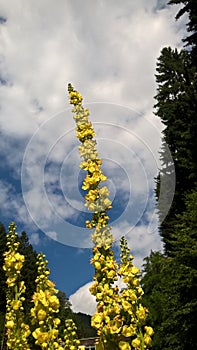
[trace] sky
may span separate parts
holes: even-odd
[[[102,170],[108,178],[106,184],[109,189],[113,207],[109,213],[111,226],[115,241],[115,252],[118,251],[118,243],[121,236],[126,236],[137,266],[141,267],[144,259],[151,251],[162,250],[162,244],[158,231],[158,222],[154,192],[155,184],[154,180],[160,168],[159,152],[161,145],[161,133],[164,127],[154,113],[154,98],[157,86],[155,81],[156,63],[162,48],[166,46],[181,49],[185,30],[186,16],[177,22],[174,19],[179,6],[167,6],[167,1],[157,0],[94,0],[58,0],[24,1],[0,0],[0,139],[1,158],[0,167],[0,221],[7,227],[11,221],[15,221],[19,233],[24,229],[27,233],[30,241],[36,251],[43,251],[47,256],[51,273],[50,277],[59,289],[65,292],[70,299],[74,311],[92,314],[95,308],[95,302],[88,289],[92,282],[94,272],[90,262],[92,254],[91,232],[85,228],[85,221],[91,217],[84,206],[84,194],[81,187],[85,173],[79,168],[80,160],[74,122],[67,92],[67,85],[69,81],[84,97],[84,106],[90,109],[90,115],[96,134],[98,152],[103,161]],[[164,191],[162,185],[158,201],[162,201]],[[171,191],[173,197],[175,180],[173,177]],[[166,213],[172,204],[169,200]],[[172,157],[168,151],[169,162]]]

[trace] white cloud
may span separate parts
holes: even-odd
[[[182,47],[181,39],[184,34],[184,18],[177,22],[173,20],[177,11],[177,6],[163,6],[164,2],[154,0],[124,1],[78,1],[59,0],[58,4],[51,0],[44,0],[36,4],[32,1],[25,2],[20,0],[10,6],[10,1],[5,0],[1,2],[1,13],[7,20],[1,27],[1,61],[4,79],[8,82],[2,86],[0,126],[2,134],[1,145],[10,173],[15,178],[19,179],[22,173],[22,187],[25,203],[10,179],[4,185],[2,191],[3,204],[2,209],[8,215],[14,215],[25,223],[34,223],[45,232],[56,232],[54,238],[63,243],[82,247],[91,245],[89,235],[78,220],[80,213],[86,211],[79,187],[80,181],[79,160],[73,122],[66,92],[66,84],[71,81],[83,95],[86,105],[90,101],[91,118],[96,129],[100,156],[106,160],[104,169],[108,172],[113,199],[120,188],[122,197],[120,204],[123,205],[129,192],[130,196],[123,214],[115,223],[115,236],[117,227],[128,229],[138,224],[132,236],[132,246],[138,250],[137,232],[147,232],[147,228],[139,222],[145,210],[145,215],[150,218],[155,209],[153,204],[150,210],[150,194],[154,187],[154,178],[160,165],[158,153],[161,141],[160,134],[163,126],[153,115],[153,98],[156,89],[155,76],[156,60],[163,46]],[[147,248],[142,248],[143,255],[152,246],[159,245],[159,238],[150,235],[143,241]],[[67,222],[71,217],[72,223]]]
[[[93,3],[89,0],[84,3],[64,1],[60,0],[57,7],[53,1],[43,1],[39,4],[34,4],[30,1],[24,5],[23,1],[19,1],[13,6],[9,6],[9,2],[4,0],[1,5],[7,18],[7,22],[2,29],[2,46],[4,66],[11,84],[3,89],[4,103],[3,107],[6,117],[4,121],[4,126],[6,130],[26,135],[36,128],[39,123],[39,108],[35,106],[35,100],[44,110],[45,118],[65,105],[65,84],[71,81],[83,92],[85,99],[94,100],[116,101],[143,110],[152,104],[152,98],[154,91],[154,78],[155,62],[161,48],[165,45],[178,45],[183,34],[183,29],[173,19],[178,8],[172,6],[157,12],[153,11],[157,1],[149,2],[148,7],[146,1],[140,1],[136,4],[130,1],[122,3],[115,1]]]
[[[13,185],[5,181],[0,180],[0,206],[1,216],[5,216],[6,218],[10,217],[10,221],[15,221],[25,224],[23,225],[27,225],[31,222],[32,226],[34,226],[31,221],[30,215],[29,217],[28,212],[20,194],[21,193],[17,193]]]
[[[90,294],[89,288],[92,284],[92,282],[89,282],[80,288],[73,294],[70,296],[69,301],[71,302],[72,306],[72,310],[75,312],[81,312],[86,314],[93,315],[96,309],[96,301],[94,296]]]
[[[46,233],[48,237],[50,237],[52,239],[57,240],[57,235],[58,237],[57,232],[53,231],[47,231],[47,233]]]
[[[37,232],[33,233],[29,236],[29,242],[34,245],[36,246],[39,245],[40,241],[40,237],[39,233],[35,233]]]
[[[75,293],[70,296],[69,301],[70,301],[72,305],[71,309],[75,312],[81,312],[89,315],[93,315],[95,313],[97,304],[96,302],[96,298],[90,293],[89,289],[93,282],[89,282],[84,285],[78,289]],[[124,287],[125,287],[125,283],[119,278],[117,279],[119,280],[114,283],[119,287],[119,291],[120,290]]]

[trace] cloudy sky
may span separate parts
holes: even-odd
[[[60,289],[70,297],[74,310],[89,313],[93,313],[94,303],[87,290],[94,273],[89,263],[91,256],[91,246],[90,233],[85,228],[84,222],[89,216],[85,207],[81,185],[84,175],[79,169],[78,142],[75,135],[75,125],[69,104],[67,93],[67,85],[70,81],[84,97],[84,104],[91,110],[91,118],[96,132],[99,154],[103,161],[103,171],[108,177],[108,185],[113,206],[109,214],[111,219],[112,230],[117,244],[120,237],[126,235],[137,265],[141,266],[143,259],[153,250],[163,249],[158,234],[154,195],[154,179],[160,167],[158,152],[161,145],[161,133],[163,126],[153,113],[154,97],[156,90],[155,78],[156,60],[164,46],[182,48],[186,17],[175,23],[174,17],[178,10],[177,6],[168,7],[165,0],[94,0],[63,0],[19,1],[0,0],[0,81],[1,95],[0,124],[1,170],[0,185],[0,220],[6,227],[11,220],[16,222],[19,232],[26,231],[35,249],[46,253],[51,271],[51,277]]]

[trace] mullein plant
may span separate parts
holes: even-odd
[[[80,344],[80,341],[78,340],[77,333],[77,328],[73,320],[71,319],[67,319],[65,322],[64,337],[65,349],[73,350],[77,350]]]
[[[93,257],[91,261],[95,269],[94,283],[90,288],[90,292],[96,297],[97,305],[97,309],[92,318],[92,326],[97,329],[97,333],[99,337],[99,343],[97,347],[102,350],[130,350],[132,347],[137,350],[141,350],[148,349],[151,343],[150,337],[153,333],[152,328],[144,326],[147,313],[139,301],[143,293],[136,276],[140,271],[133,265],[132,260],[128,253],[128,248],[124,239],[121,243],[121,261],[120,269],[114,257],[113,244],[113,236],[111,232],[111,228],[108,223],[109,219],[107,212],[111,207],[111,202],[109,198],[109,192],[107,186],[101,186],[101,183],[107,180],[101,169],[102,161],[98,156],[96,145],[95,134],[92,124],[89,120],[89,109],[82,107],[82,96],[69,83],[68,88],[70,103],[73,107],[72,111],[74,115],[73,117],[77,125],[76,130],[77,136],[81,144],[79,147],[79,152],[82,159],[80,167],[88,173],[83,182],[82,189],[87,191],[85,198],[86,202],[85,205],[92,213],[92,221],[86,221],[86,228],[93,229],[92,240],[94,245],[93,250]],[[120,292],[118,286],[113,282],[117,281],[119,276],[123,278],[123,280],[127,285],[127,291],[129,295],[124,291]]]
[[[19,245],[20,245],[16,231],[16,225],[12,222],[9,226],[9,230],[7,236],[7,246],[8,250],[4,254],[4,264],[3,268],[5,271],[7,279],[6,281],[7,285],[7,294],[6,313],[5,320],[6,318],[5,326],[7,333],[7,348],[14,350],[30,350],[28,343],[28,337],[31,333],[28,325],[24,321],[24,314],[23,303],[25,299],[24,295],[25,293],[25,286],[24,281],[21,280],[21,271],[25,259],[23,255],[18,252]]]
[[[59,299],[55,294],[59,291],[55,289],[54,283],[49,279],[50,270],[47,267],[48,262],[45,258],[47,257],[43,253],[39,253],[37,260],[38,270],[38,274],[36,280],[36,290],[33,295],[33,301],[34,305],[31,309],[32,324],[35,325],[35,329],[32,334],[35,339],[35,344],[40,346],[41,349],[46,350],[52,350],[56,349],[61,350],[63,349],[58,342],[58,326],[60,323],[60,318],[56,317],[59,310]]]
[[[62,350],[66,349],[73,350],[77,350],[77,348],[80,343],[77,338],[76,329],[77,329],[73,321],[71,320],[66,321],[65,338],[65,345],[61,344],[58,338],[58,327],[60,323],[60,320],[57,315],[60,306],[58,297],[56,295],[58,291],[53,282],[49,280],[50,271],[47,266],[48,262],[45,255],[43,253],[39,253],[37,257],[38,273],[36,280],[36,290],[33,295],[32,300],[35,306],[31,308],[31,322],[34,327],[32,334],[35,339],[35,344],[44,350]],[[18,250],[20,244],[16,230],[16,225],[11,222],[7,236],[7,246],[8,250],[4,253],[4,263],[3,268],[5,271],[7,279],[7,300],[5,322],[7,341],[7,348],[11,350],[29,350],[31,349],[28,343],[28,338],[31,333],[29,325],[24,322],[24,314],[23,303],[25,300],[25,296],[24,298],[26,288],[24,283],[21,279],[21,271],[25,259],[24,255],[20,254]]]
[[[152,328],[145,325],[148,310],[142,305],[141,300],[144,293],[142,288],[140,286],[140,282],[138,276],[140,271],[133,263],[134,257],[130,254],[130,250],[124,237],[122,237],[120,241],[120,257],[121,261],[119,269],[118,274],[122,279],[125,284],[125,288],[123,288],[119,295],[121,308],[121,313],[125,322],[122,328],[122,334],[127,340],[128,336],[131,340],[131,344],[134,349],[148,349],[151,345],[152,340],[151,337],[154,333]],[[121,344],[124,350],[130,347],[126,347],[125,340],[122,340]]]

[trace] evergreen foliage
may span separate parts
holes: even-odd
[[[35,290],[36,286],[35,282],[37,275],[37,267],[36,262],[37,258],[37,254],[30,243],[29,244],[29,239],[26,233],[26,232],[23,231],[20,236],[19,239],[20,244],[19,248],[19,252],[25,256],[25,259],[23,267],[21,273],[22,280],[25,282],[26,290],[26,299],[24,305],[26,315],[29,314],[30,309],[32,306],[32,296]]]
[[[163,147],[161,151],[161,159],[163,166],[156,180],[156,194],[158,199],[162,185],[165,193],[163,200],[158,203],[158,211],[160,222],[160,234],[164,243],[164,254],[153,252],[145,261],[142,278],[142,286],[145,292],[144,301],[150,311],[149,320],[155,331],[153,350],[193,350],[197,348],[197,338],[195,321],[197,317],[197,243],[196,239],[197,227],[196,219],[197,213],[197,193],[196,189],[197,177],[197,162],[196,153],[197,139],[196,135],[197,125],[197,91],[196,56],[197,0],[188,1],[170,0],[169,4],[181,4],[185,6],[177,13],[176,20],[186,12],[189,16],[187,27],[189,34],[184,40],[188,46],[189,50],[174,50],[169,47],[162,50],[157,65],[156,79],[158,87],[156,98],[156,115],[160,117],[165,126],[163,133]],[[166,204],[170,198],[171,179],[175,176],[173,165],[167,154],[166,145],[168,145],[175,165],[176,185],[174,199],[168,215],[165,217]]]
[[[61,323],[59,327],[59,336],[62,340],[64,338],[65,320],[68,319],[73,319],[73,313],[71,309],[71,305],[67,297],[66,296],[65,292],[59,291],[57,294],[57,296],[59,300],[60,305],[59,308],[59,312],[56,316],[60,319]]]
[[[146,258],[143,271],[142,286],[145,293],[143,299],[144,304],[149,308],[149,322],[154,327],[155,333],[153,340],[153,350],[177,350],[196,349],[197,339],[195,329],[196,327],[195,322],[197,315],[197,302],[196,298],[197,288],[197,273],[195,268],[192,268],[186,265],[184,259],[177,255],[175,258],[166,257],[157,252],[152,252],[150,257]],[[197,258],[197,251],[195,254],[195,262]]]
[[[168,4],[183,4],[183,6],[179,11],[176,16],[176,19],[179,19],[182,15],[187,14],[189,18],[187,25],[188,36],[182,40],[186,43],[186,46],[190,46],[190,48],[192,51],[192,57],[194,62],[196,62],[197,56],[197,1],[195,0],[170,0]]]
[[[91,326],[91,316],[80,312],[78,313],[74,313],[73,315],[75,323],[77,326],[78,337],[81,338],[96,337],[97,333],[95,329]]]
[[[163,137],[170,150],[174,162],[176,177],[176,186],[174,199],[170,210],[165,220],[162,219],[165,212],[165,201],[159,204],[160,230],[166,252],[170,254],[172,247],[172,236],[171,234],[176,214],[182,213],[185,208],[184,199],[184,194],[192,190],[197,180],[197,160],[195,150],[197,146],[197,140],[196,136],[197,124],[196,112],[197,106],[196,79],[195,81],[196,69],[192,64],[190,55],[187,51],[183,50],[179,52],[177,49],[173,50],[169,47],[163,49],[159,58],[157,65],[157,69],[156,80],[158,84],[158,88],[156,97],[157,101],[156,106],[156,114],[162,121],[166,127],[163,132]],[[157,180],[157,186],[156,193],[158,198],[159,194],[161,180],[166,182],[166,191],[168,186],[170,179],[174,170],[172,165],[169,161],[164,144],[161,154],[161,160],[163,165],[160,176]]]

